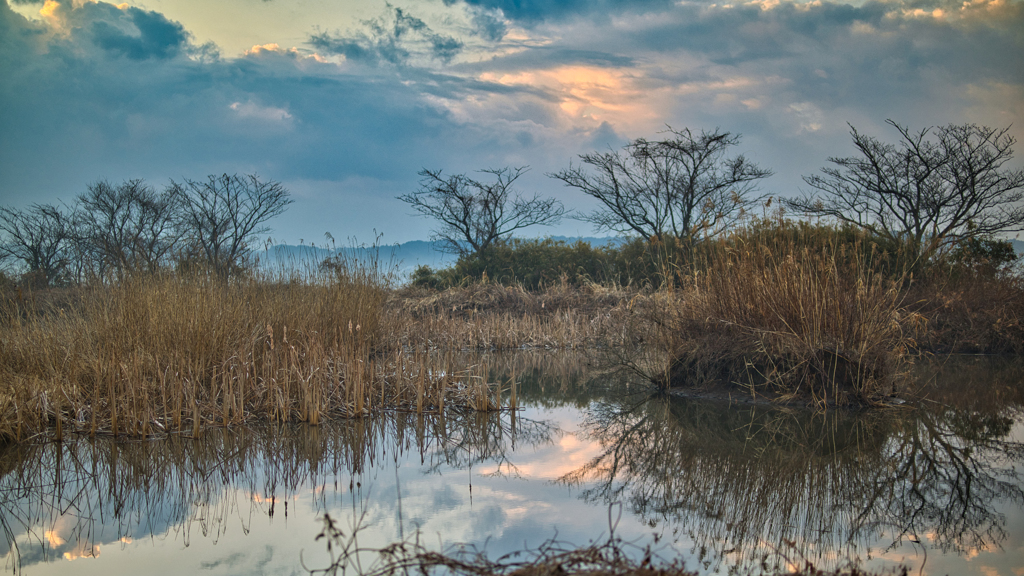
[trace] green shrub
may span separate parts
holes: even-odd
[[[958,272],[993,277],[1003,273],[1010,272],[1020,260],[1020,256],[1016,252],[1010,241],[991,238],[970,238],[957,243],[946,259],[946,264]]]
[[[453,287],[462,283],[456,274],[453,268],[449,268],[435,271],[429,265],[419,265],[412,274],[410,279],[413,286],[437,290],[441,290]]]

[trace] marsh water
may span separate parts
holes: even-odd
[[[301,574],[331,561],[319,532],[326,512],[364,548],[415,538],[436,550],[466,543],[495,556],[539,546],[552,539],[576,546],[618,537],[630,551],[649,545],[663,558],[682,558],[688,568],[704,573],[752,573],[811,562],[825,569],[853,562],[872,569],[906,564],[914,574],[1024,574],[1024,373],[1019,364],[984,358],[960,358],[926,363],[917,368],[918,399],[885,409],[816,411],[743,402],[741,398],[711,400],[660,395],[622,375],[591,370],[582,356],[527,353],[479,356],[466,361],[485,365],[495,382],[516,374],[519,410],[485,414],[454,411],[439,416],[399,412],[312,427],[299,424],[208,430],[195,439],[178,435],[133,441],[85,438],[23,444],[0,454],[0,554],[5,571],[21,574]]]

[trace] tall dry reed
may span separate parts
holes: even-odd
[[[902,280],[877,272],[876,255],[857,246],[829,245],[815,247],[757,242],[748,244],[717,244],[682,282],[680,288],[666,290],[652,298],[647,312],[654,328],[653,339],[669,360],[662,374],[654,376],[664,386],[689,386],[712,382],[739,383],[753,392],[806,398],[818,405],[871,400],[895,393],[902,385],[904,368],[912,343],[911,330],[914,319],[900,310]]]
[[[333,267],[309,273],[227,281],[204,275],[165,275],[138,277],[113,285],[84,288],[71,305],[33,304],[23,299],[7,299],[0,315],[0,441],[23,440],[51,429],[58,439],[67,431],[137,436],[171,431],[198,434],[205,426],[239,424],[250,420],[303,421],[317,424],[326,416],[355,417],[385,408],[408,407],[419,411],[440,409],[446,402],[492,410],[498,406],[475,399],[484,392],[466,393],[466,380],[455,366],[421,355],[409,357],[394,336],[399,318],[384,313],[389,288],[387,279],[370,267],[335,263]]]
[[[411,289],[397,291],[388,303],[389,313],[399,319],[395,323],[399,329],[395,334],[407,347],[501,350],[526,348],[555,349],[580,349],[601,344],[614,344],[609,338],[614,332],[610,326],[632,292],[618,287],[607,287],[591,284],[580,287],[570,286],[564,282],[541,291],[527,291],[520,285],[507,286],[490,283],[477,283],[436,292]]]

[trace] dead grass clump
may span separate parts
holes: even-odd
[[[1024,277],[1008,274],[977,274],[961,270],[959,274],[932,274],[911,286],[906,297],[906,307],[927,319],[928,330],[921,335],[919,343],[923,349],[939,353],[965,353],[1020,354],[1024,351]]]
[[[389,312],[399,330],[394,334],[405,346],[420,348],[507,350],[525,347],[551,349],[577,349],[603,342],[611,331],[607,325],[615,310],[623,306],[629,295],[627,290],[595,286],[574,287],[563,283],[539,292],[528,292],[520,286],[506,286],[494,284],[474,284],[437,292],[409,289],[398,291],[388,303]]]
[[[353,417],[388,408],[414,406],[418,411],[438,409],[447,403],[480,405],[480,409],[493,409],[479,393],[461,393],[456,366],[406,356],[395,336],[397,318],[384,312],[389,288],[386,279],[369,270],[333,268],[311,276],[225,281],[209,276],[163,275],[134,278],[115,285],[91,287],[70,308],[39,305],[33,309],[9,300],[0,316],[0,441],[23,440],[52,426],[58,439],[65,431],[134,436],[173,431],[195,434],[209,425],[225,426],[256,420],[319,422],[325,416]]]
[[[649,304],[648,314],[657,329],[656,345],[667,353],[671,362],[662,375],[654,375],[662,386],[690,386],[713,383],[740,384],[755,392],[768,392],[774,396],[806,398],[818,405],[868,401],[895,393],[902,385],[909,348],[913,343],[909,329],[910,319],[900,312],[902,282],[875,272],[869,259],[847,255],[844,247],[800,248],[772,251],[761,245],[733,247],[720,246],[694,275],[684,280],[683,288],[667,291]]]
[[[564,281],[539,291],[529,291],[517,284],[507,285],[492,283],[477,283],[451,288],[438,292],[410,287],[397,291],[392,301],[392,305],[414,316],[438,315],[444,313],[465,317],[482,313],[551,315],[567,309],[582,313],[590,313],[610,308],[619,303],[628,291],[621,288],[589,284],[576,287]]]

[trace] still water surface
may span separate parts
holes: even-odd
[[[303,574],[330,561],[322,541],[315,541],[326,511],[350,534],[355,525],[360,546],[381,546],[415,536],[435,548],[470,542],[494,556],[539,545],[552,538],[579,546],[614,536],[643,546],[651,542],[663,557],[683,557],[688,568],[708,573],[780,567],[809,560],[823,569],[854,561],[871,568],[904,564],[921,574],[1024,574],[1024,393],[1020,366],[987,359],[965,359],[920,369],[923,400],[892,409],[814,413],[799,409],[652,395],[649,389],[614,375],[588,373],[582,357],[535,354],[478,357],[467,361],[488,364],[494,381],[516,373],[521,411],[486,414],[449,412],[445,417],[402,413],[314,427],[300,425],[206,431],[197,439],[175,436],[134,442],[88,439],[20,446],[0,455],[0,550],[6,572],[22,574]]]

